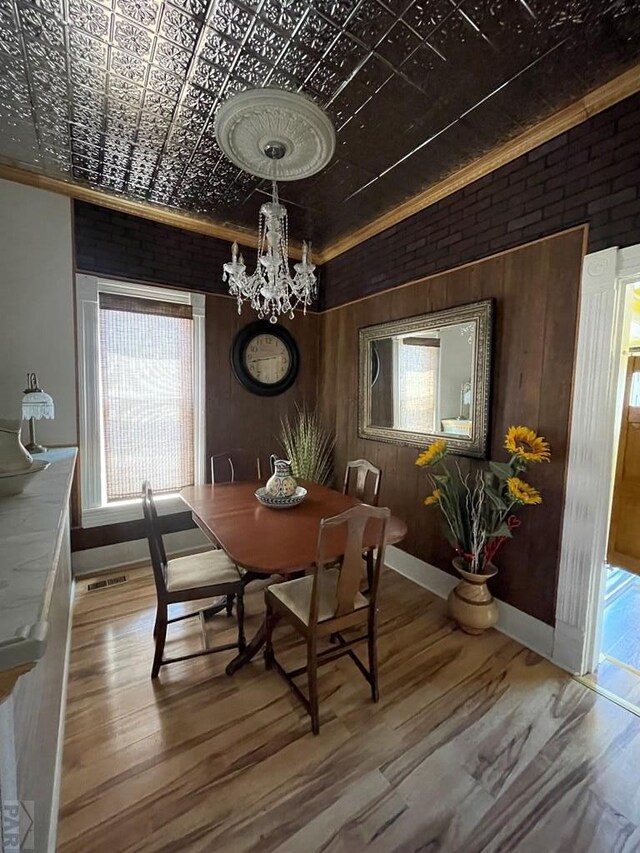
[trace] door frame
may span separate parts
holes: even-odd
[[[640,244],[623,249],[614,247],[586,255],[583,262],[576,355],[572,393],[572,405],[556,609],[553,658],[563,668],[581,675],[594,669],[599,657],[606,574],[604,570],[622,405],[626,359],[622,345],[629,284],[640,280]]]

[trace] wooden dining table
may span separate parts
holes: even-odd
[[[262,483],[239,482],[211,485],[197,485],[184,488],[179,494],[192,512],[193,520],[209,539],[224,550],[231,560],[245,571],[245,585],[255,579],[277,575],[286,580],[314,567],[320,522],[324,518],[335,516],[360,503],[359,499],[313,483],[301,483],[307,490],[307,496],[299,506],[285,509],[269,509],[258,502],[254,492]],[[265,643],[265,621],[241,653],[228,664],[226,671],[230,676],[253,658]],[[393,544],[402,540],[407,534],[406,523],[393,515],[387,522],[385,544]],[[327,542],[326,556],[338,560],[343,555],[346,539],[345,531],[337,528]],[[371,520],[365,529],[363,543],[364,549],[377,545],[380,533],[380,521]]]

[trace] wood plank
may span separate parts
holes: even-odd
[[[635,850],[640,804],[630,773],[640,745],[640,720],[591,692],[547,662],[495,631],[476,638],[462,634],[446,617],[444,603],[389,570],[383,572],[380,601],[380,704],[370,702],[368,687],[347,658],[325,667],[320,674],[321,735],[312,736],[307,716],[281,681],[256,660],[232,678],[224,676],[225,654],[167,667],[154,685],[149,678],[155,593],[149,569],[132,571],[126,584],[93,592],[77,586],[66,728],[59,853],[118,853],[122,851],[287,851],[431,850],[452,853],[459,850]],[[170,641],[176,651],[192,648],[199,638],[198,620],[187,620],[170,627]],[[304,660],[304,650],[292,632],[281,627],[275,639],[286,665]],[[262,620],[263,590],[250,587],[246,597],[248,632]],[[220,615],[207,626],[217,642],[232,637],[235,622]]]
[[[640,538],[637,518],[640,505],[640,408],[635,400],[631,399],[634,383],[640,375],[640,357],[632,356],[628,360],[624,399],[613,493],[610,527],[607,554],[607,561],[612,565],[640,575]]]
[[[255,496],[258,483],[239,482],[184,487],[180,494],[186,505],[190,507],[199,526],[213,542],[218,543],[237,566],[270,575],[295,573],[315,565],[321,521],[339,515],[361,503],[356,497],[313,483],[303,481],[299,484],[307,489],[307,496],[301,504],[281,512],[259,504]],[[327,560],[341,558],[347,546],[345,529],[341,526],[329,531],[324,538],[324,554]],[[406,534],[406,524],[400,519],[392,517],[385,521],[385,542],[392,544],[400,542]],[[362,542],[365,547],[372,548],[381,542],[381,522],[377,519],[369,519],[364,529]]]
[[[540,620],[553,624],[555,605],[576,330],[584,229],[579,228],[352,303],[321,315],[323,354],[319,389],[324,415],[337,438],[335,453],[336,472],[340,472],[348,459],[365,458],[383,470],[380,504],[408,523],[409,532],[401,547],[413,555],[450,572],[452,551],[442,532],[438,512],[424,508],[423,499],[431,490],[424,472],[415,466],[416,449],[358,437],[358,329],[381,322],[404,318],[491,298],[496,300],[489,446],[491,459],[505,460],[504,435],[510,425],[526,424],[549,438],[552,449],[552,464],[532,466],[528,475],[543,494],[543,506],[522,511],[523,525],[495,558],[500,571],[491,588],[496,596]],[[457,456],[463,472],[474,472],[480,463]]]
[[[282,394],[272,397],[257,396],[246,389],[236,378],[231,368],[230,353],[237,332],[255,319],[255,313],[246,309],[242,315],[238,314],[236,300],[207,296],[205,318],[207,394],[206,407],[207,439],[206,443],[207,463],[207,480],[210,481],[209,456],[235,449],[248,449],[260,457],[262,470],[266,480],[269,469],[268,460],[271,453],[281,454],[279,439],[281,418],[294,415],[295,405],[306,402],[313,407],[317,394],[319,355],[319,315],[311,313],[298,314],[293,322],[285,317],[278,321],[293,335],[300,351],[300,368],[297,380],[292,387]]]

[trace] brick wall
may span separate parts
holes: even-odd
[[[216,238],[186,231],[82,202],[74,202],[74,222],[77,270],[111,277],[165,284],[214,293],[226,293],[227,289],[222,280],[222,264],[230,259],[230,243]]]
[[[211,293],[228,294],[228,285],[222,281],[222,266],[231,258],[231,242],[165,225],[76,200],[74,204],[74,227],[77,271],[115,278],[168,285]],[[249,271],[256,260],[255,249],[244,249]],[[322,269],[316,271],[321,292]],[[311,310],[317,310],[317,300],[311,305]]]
[[[640,243],[640,95],[636,95],[597,115],[512,162],[323,265],[320,280],[321,307],[330,307],[477,259],[583,222],[590,224],[589,250]],[[77,201],[75,205],[76,264],[80,271],[165,284],[215,293],[226,293],[221,271],[230,254],[229,243]]]
[[[328,262],[323,268],[323,307],[334,307],[353,299],[376,292],[510,248],[577,224],[589,222],[589,252],[616,245],[622,247],[640,242],[640,95],[636,95],[597,115],[494,172]]]

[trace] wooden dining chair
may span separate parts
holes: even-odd
[[[261,468],[260,459],[248,451],[240,449],[228,451],[211,456],[211,480],[212,484],[261,480]]]
[[[311,575],[272,585],[265,590],[266,622],[265,666],[268,670],[274,667],[285,680],[310,714],[313,734],[319,733],[317,667],[348,654],[369,683],[373,702],[379,699],[377,655],[377,595],[381,568],[384,556],[386,525],[390,515],[389,508],[376,508],[364,504],[353,507],[339,515],[321,521],[317,546],[315,567]],[[287,620],[307,641],[307,665],[287,672],[276,659],[273,649],[273,628],[280,619]],[[375,543],[377,554],[368,599],[360,592],[365,528],[372,523],[377,524]],[[368,670],[352,649],[365,640],[368,645]],[[349,640],[344,639],[342,631],[364,626],[367,632]],[[308,679],[308,698],[293,679],[306,672]],[[332,641],[332,645],[322,651],[318,651],[320,641]],[[341,563],[336,567],[335,560],[338,551],[345,552]],[[347,541],[342,549],[338,543]]]
[[[348,494],[372,506],[378,506],[382,474],[382,470],[365,459],[347,461],[343,485],[343,494]],[[371,588],[374,562],[373,550],[369,549],[365,555],[368,584]]]
[[[349,460],[346,465],[343,486],[343,494],[351,495],[364,503],[374,506],[378,505],[382,474],[382,470],[365,459]]]
[[[243,597],[244,585],[238,569],[222,550],[212,550],[204,553],[168,560],[159,528],[152,490],[149,483],[145,482],[142,489],[142,501],[157,596],[157,609],[153,635],[155,639],[155,651],[151,675],[152,679],[157,678],[161,667],[168,664],[231,649],[244,650],[246,643],[244,635],[244,610]],[[168,619],[168,607],[172,604],[211,598],[220,596],[235,596],[238,633],[237,643],[229,643],[213,647],[208,647],[204,621],[204,610],[199,610]],[[163,658],[168,624],[197,616],[200,620],[204,649],[193,653],[173,658]]]
[[[261,468],[260,459],[247,450],[235,449],[211,456],[210,462],[211,470],[211,484],[242,482],[252,482],[256,480],[261,480]],[[233,602],[234,598],[232,594],[225,599],[225,604],[216,604],[206,611],[207,619],[225,609],[228,616],[232,615]],[[219,548],[218,542],[214,542],[214,547]]]

